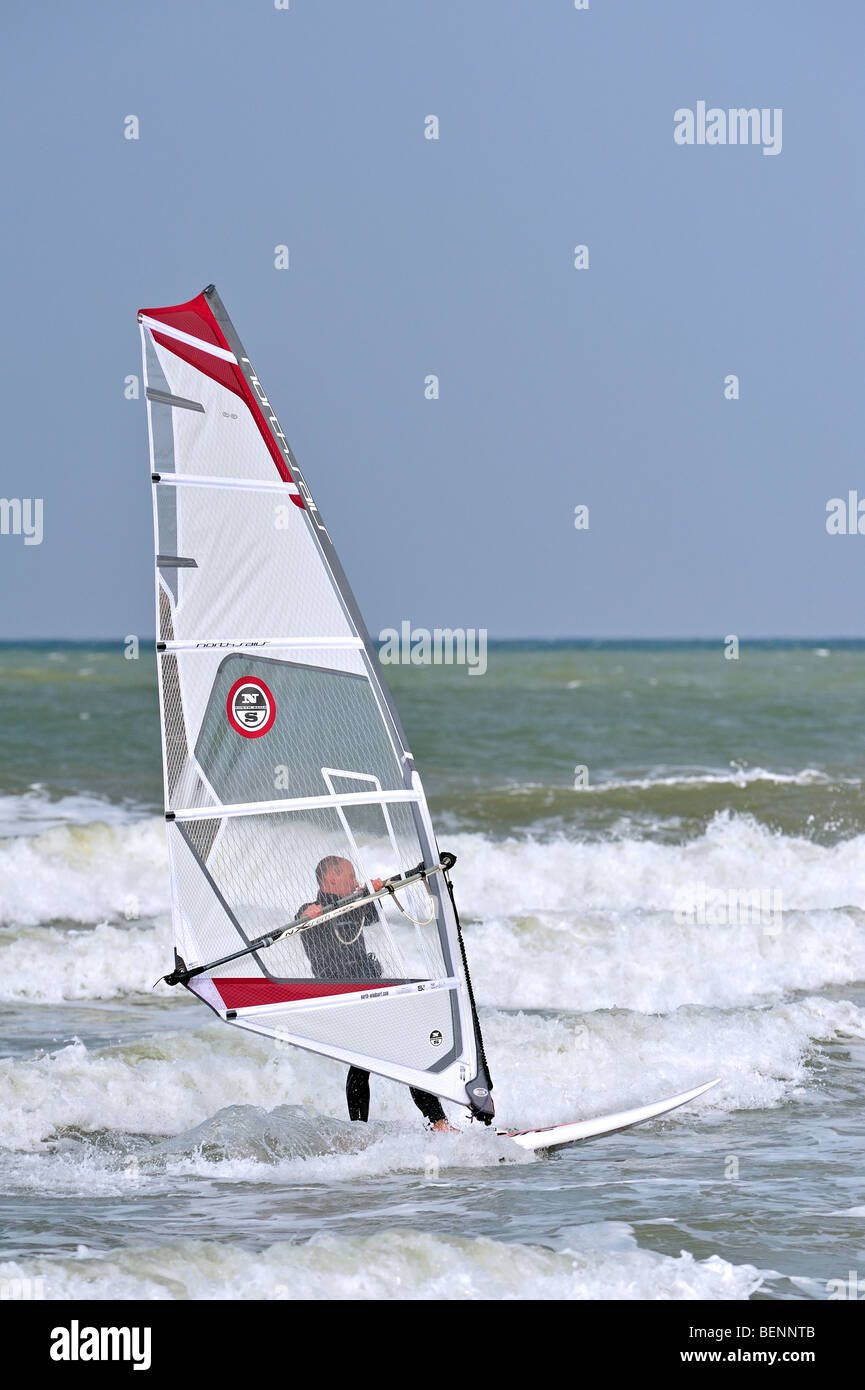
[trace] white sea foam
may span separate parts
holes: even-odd
[[[566,1300],[607,1299],[644,1300],[744,1300],[760,1288],[764,1277],[753,1265],[735,1265],[715,1255],[699,1261],[686,1251],[675,1257],[640,1248],[629,1227],[615,1223],[579,1229],[564,1238],[557,1249],[490,1239],[426,1233],[410,1229],[383,1230],[368,1236],[319,1235],[304,1243],[281,1242],[256,1252],[235,1244],[188,1240],[156,1246],[135,1246],[101,1255],[80,1246],[75,1258],[34,1258],[0,1263],[0,1278],[42,1278],[45,1297],[51,1300],[105,1299],[284,1300],[292,1299],[447,1300],[513,1299]]]
[[[139,926],[132,922],[116,927],[104,923],[90,929],[35,927],[23,928],[13,934],[0,931],[0,999],[4,1002],[30,1001],[34,1003],[117,999],[140,993],[152,998],[154,982],[168,970],[173,960],[173,936],[168,916],[160,918],[156,926]],[[159,995],[166,993],[168,986],[159,986]]]
[[[478,999],[487,1006],[584,1011],[616,1007],[657,1013],[689,1004],[731,1006],[865,980],[865,883],[861,871],[865,836],[828,846],[771,833],[748,816],[718,816],[703,835],[681,846],[633,839],[599,842],[508,840],[494,842],[475,834],[456,835],[447,842],[459,855],[455,881]],[[59,827],[36,837],[0,842],[0,932],[0,999],[44,1002],[115,998],[147,991],[171,963],[166,849],[162,822],[151,818],[130,824]],[[755,889],[771,890],[784,904],[783,921],[711,926],[677,921],[676,907],[692,892],[723,896],[731,889],[743,896]],[[70,928],[70,920],[93,929]]]
[[[644,776],[621,777],[605,769],[592,769],[592,780],[576,789],[580,796],[598,795],[617,790],[653,790],[657,788],[694,788],[718,786],[745,788],[763,783],[774,786],[788,785],[804,787],[813,786],[861,786],[862,778],[831,776],[822,770],[808,767],[795,772],[781,772],[759,767],[745,767],[732,763],[728,769],[696,768],[674,768],[663,765],[650,769]],[[539,792],[561,791],[562,787],[551,787],[549,783],[530,781],[510,784],[496,789],[516,798],[535,795]]]
[[[698,769],[694,770],[672,770],[662,767],[653,769],[644,777],[628,779],[599,774],[598,780],[582,788],[580,792],[625,789],[649,790],[658,787],[674,787],[729,786],[744,788],[758,784],[806,786],[823,785],[860,786],[861,778],[834,778],[819,769],[807,768],[791,773],[778,772],[760,767],[753,768],[733,765],[727,770]]]
[[[770,1000],[792,991],[809,991],[833,985],[845,985],[865,979],[865,917],[859,909],[786,913],[777,935],[758,923],[720,926],[681,924],[672,913],[621,911],[607,914],[539,911],[509,918],[489,917],[466,931],[476,995],[480,1003],[502,1007],[583,1011],[607,1008],[625,1008],[649,1013],[669,1011],[688,1004],[728,1006]]]
[[[488,1053],[495,1061],[497,1117],[507,1127],[523,1128],[601,1114],[672,1095],[719,1075],[723,1084],[663,1124],[693,1123],[693,1112],[771,1107],[814,1086],[807,1064],[821,1038],[865,1037],[865,1012],[850,1003],[814,998],[767,1008],[727,1012],[690,1008],[660,1019],[632,1013],[596,1013],[581,1019],[489,1012],[482,1019]],[[196,1030],[169,1032],[113,1047],[89,1049],[78,1040],[48,1055],[0,1059],[0,1111],[5,1116],[0,1142],[7,1149],[44,1152],[85,1135],[174,1136],[186,1134],[229,1106],[259,1107],[266,1112],[289,1103],[339,1118],[345,1115],[344,1065],[213,1021]],[[426,1135],[405,1086],[373,1077],[371,1116],[397,1128],[358,1152],[284,1153],[287,1160],[324,1179],[422,1166]],[[469,1151],[462,1136],[431,1136],[441,1163],[488,1162],[488,1150]],[[196,1162],[208,1145],[194,1141],[165,1150],[165,1162]],[[254,1143],[239,1140],[226,1157],[261,1161]],[[651,1097],[646,1094],[646,1077],[651,1077]]]
[[[33,836],[58,825],[69,824],[84,824],[97,821],[112,824],[123,824],[139,817],[142,813],[133,803],[118,805],[96,795],[84,792],[53,798],[41,784],[33,784],[24,794],[0,794],[0,839],[18,836]]]
[[[760,1009],[722,1010],[688,1007],[662,1018],[633,1013],[599,1012],[572,1018],[493,1012],[482,1015],[487,1054],[496,1059],[496,1104],[499,1117],[520,1128],[592,1117],[674,1095],[719,1076],[721,1083],[689,1107],[655,1123],[663,1125],[690,1124],[695,1113],[771,1108],[797,1096],[815,1095],[818,1082],[808,1064],[817,1057],[819,1042],[837,1037],[865,1038],[865,1011],[847,1001],[829,1001],[816,997]]]
[[[143,918],[168,910],[168,872],[164,825],[154,817],[128,824],[99,821],[57,826],[36,836],[0,840],[0,925],[32,926],[58,920],[95,924],[108,918],[120,918],[133,911]]]
[[[448,846],[460,856],[455,876],[463,916],[510,915],[539,910],[628,909],[674,909],[683,889],[703,884],[710,892],[772,887],[781,890],[784,907],[802,909],[865,906],[865,877],[861,874],[865,835],[825,846],[808,839],[772,832],[748,815],[716,814],[704,833],[680,845],[633,838],[580,842],[565,838],[491,841],[478,833],[448,836]]]

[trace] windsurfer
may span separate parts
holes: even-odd
[[[366,949],[363,929],[377,921],[375,904],[366,903],[341,915],[320,927],[301,932],[300,937],[315,978],[345,981],[374,981],[382,978],[382,967],[377,957]],[[313,920],[341,900],[363,891],[350,860],[336,856],[327,856],[318,863],[315,870],[319,891],[315,900],[301,906],[296,915]],[[351,1121],[367,1122],[370,1098],[369,1073],[351,1065],[346,1082],[346,1097]],[[410,1093],[415,1104],[435,1131],[448,1132],[450,1128],[438,1097],[411,1087]],[[372,890],[378,892],[383,886],[381,879],[372,879]]]

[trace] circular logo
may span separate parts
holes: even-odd
[[[430,1043],[434,1046],[439,1046],[442,1042],[442,1033],[438,1030],[433,1030],[430,1035]]]
[[[271,691],[261,679],[253,677],[239,679],[230,689],[227,701],[227,711],[229,723],[235,731],[247,738],[257,738],[269,731],[275,721],[275,702]]]
[[[471,1092],[476,1096],[480,1097],[484,1097],[488,1096],[489,1092],[486,1088],[478,1087],[474,1087]]]

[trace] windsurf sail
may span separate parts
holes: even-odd
[[[375,650],[319,512],[263,388],[213,285],[185,304],[139,311],[149,428],[156,554],[157,651],[175,955],[171,981],[183,984],[228,1023],[304,1047],[462,1104],[488,1123],[493,1112],[489,1077],[448,870],[453,861],[439,852],[420,779]],[[320,921],[306,914],[311,903],[320,909]]]

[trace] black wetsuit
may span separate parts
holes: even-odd
[[[366,949],[362,930],[378,920],[374,903],[367,903],[319,926],[309,928],[299,933],[315,979],[331,979],[347,982],[368,981],[372,983],[382,978],[382,967],[377,957]],[[370,1098],[369,1073],[351,1065],[347,1076],[346,1095],[350,1120],[367,1122]],[[431,1125],[446,1118],[438,1097],[410,1086],[411,1099]],[[326,893],[320,890],[315,901],[325,911],[341,900],[338,895]],[[304,903],[295,916],[299,918],[312,903]]]

